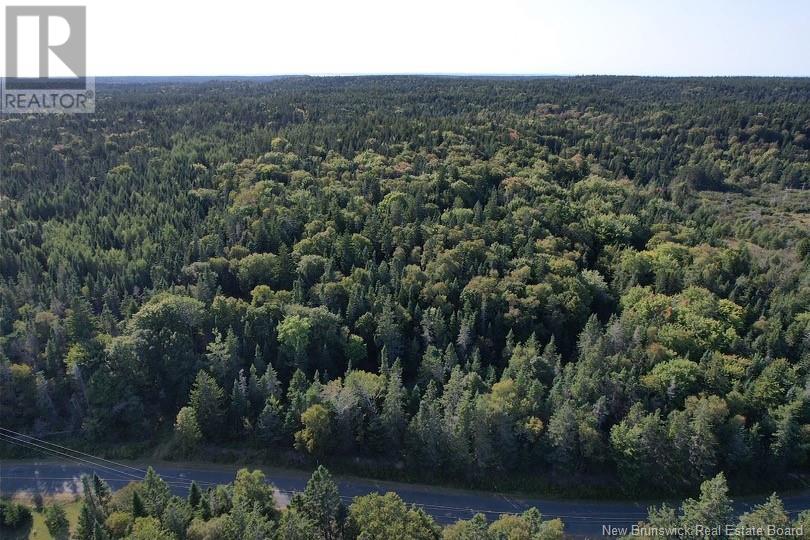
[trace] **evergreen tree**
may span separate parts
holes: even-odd
[[[143,500],[138,491],[133,491],[132,498],[132,513],[134,518],[144,517],[148,516],[148,512],[143,501]]]
[[[308,384],[305,374],[299,369],[294,372],[287,389],[287,411],[285,416],[284,427],[285,431],[291,435],[299,429],[301,415],[307,407],[307,396]]]
[[[162,516],[163,512],[171,497],[170,489],[166,483],[154,470],[150,465],[144,478],[141,489],[143,506],[149,516],[157,517]],[[133,508],[134,506],[134,498],[133,500]]]
[[[188,497],[188,503],[191,508],[196,510],[199,506],[202,498],[202,494],[196,482],[192,481],[189,492]]]
[[[244,375],[244,371],[240,370],[238,377],[234,380],[231,395],[229,413],[230,423],[232,432],[238,436],[244,431],[246,419],[248,415],[249,405],[247,381]]]
[[[94,540],[110,540],[110,536],[102,524],[96,521],[94,522],[92,538]]]
[[[376,335],[377,342],[379,347],[385,348],[388,356],[387,360],[392,361],[396,358],[401,356],[403,351],[401,332],[390,299],[387,297],[383,303],[377,324]]]
[[[260,439],[267,443],[272,443],[281,439],[283,435],[283,429],[284,417],[282,408],[280,402],[274,396],[269,396],[258,418],[257,425],[257,433]]]
[[[417,413],[412,419],[408,428],[408,434],[410,441],[409,452],[413,460],[429,470],[436,470],[440,465],[442,460],[443,436],[440,403],[437,397],[437,390],[435,382],[431,381],[421,399]]]
[[[92,478],[94,495],[99,504],[102,508],[106,506],[110,499],[112,492],[108,484],[102,479],[94,473]]]
[[[276,536],[279,540],[311,540],[317,537],[314,523],[301,511],[292,506],[282,514],[278,524]]]
[[[326,540],[333,540],[339,538],[339,534],[343,524],[340,518],[345,510],[342,505],[337,487],[326,468],[319,466],[313,473],[303,493],[292,501],[291,505],[296,511],[300,511],[307,519],[313,523],[318,538]]]
[[[194,411],[199,426],[206,439],[211,440],[218,438],[223,418],[223,391],[215,379],[203,371],[198,372],[191,392],[189,402],[191,407]]]
[[[388,448],[393,450],[399,448],[401,444],[402,433],[405,426],[406,419],[403,407],[406,395],[406,391],[402,383],[402,371],[399,359],[397,359],[389,372],[386,383],[386,390],[380,417],[389,443]]]
[[[193,517],[193,510],[187,502],[177,497],[171,497],[161,515],[161,526],[177,538],[181,538],[185,537],[187,529]]]
[[[93,540],[93,533],[95,526],[95,521],[92,515],[92,513],[87,503],[82,503],[80,508],[79,515],[74,534],[74,538],[77,540]]]
[[[255,363],[250,366],[247,382],[247,393],[249,400],[250,410],[254,412],[260,412],[264,405],[266,398],[265,392],[261,385],[260,377]]]
[[[707,526],[712,528],[719,527],[721,531],[725,530],[726,525],[732,523],[733,511],[728,494],[728,487],[724,476],[721,472],[715,477],[702,483],[700,489],[700,497],[696,499],[688,499],[683,502],[681,516],[681,522],[686,527],[693,527],[700,525]]]
[[[70,524],[64,509],[61,504],[54,504],[46,507],[44,514],[44,520],[49,533],[56,540],[67,540],[69,536],[69,530]]]
[[[221,385],[230,380],[238,365],[238,346],[236,337],[232,329],[229,328],[225,338],[216,330],[214,330],[214,340],[208,344],[206,355],[209,371],[214,375]]]
[[[769,527],[773,527],[776,530],[784,530],[792,525],[782,502],[776,494],[772,494],[764,503],[756,506],[750,511],[742,514],[739,518],[738,528],[745,531],[759,530],[768,531]],[[762,535],[755,535],[759,537]]]
[[[283,396],[282,387],[275,369],[272,364],[268,363],[265,371],[260,380],[260,388],[265,401],[269,395],[279,399]]]

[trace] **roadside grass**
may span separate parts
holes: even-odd
[[[30,528],[24,528],[18,531],[12,533],[7,537],[3,534],[3,540],[53,540],[45,524],[45,520],[44,511],[31,510],[33,519]],[[73,531],[78,521],[81,501],[75,501],[71,502],[61,502],[65,511],[70,524],[71,531]],[[55,501],[47,501],[46,504],[51,504]]]

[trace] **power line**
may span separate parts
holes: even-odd
[[[43,451],[62,456],[74,461],[83,462],[94,466],[95,467],[106,469],[121,475],[129,476],[138,480],[142,480],[142,477],[123,471],[118,470],[108,466],[99,464],[82,458],[54,450],[40,445],[1,433],[0,434],[0,440],[30,449],[34,447]]]
[[[83,452],[34,437],[33,436],[16,432],[7,428],[0,427],[0,434],[5,431],[13,434],[19,437],[24,437],[38,442],[44,445],[54,446],[55,447],[65,451],[75,453],[83,456],[114,465],[121,468],[132,470],[144,475],[148,472],[139,468],[130,466],[87,453]],[[191,481],[180,477],[169,475],[165,476],[161,475],[162,478],[171,478],[183,482],[191,483]]]
[[[44,440],[6,428],[0,427],[0,440],[29,449],[35,448],[45,452],[64,457],[78,463],[84,463],[141,481],[142,477],[120,469],[128,469],[146,475],[146,470],[113,461]],[[480,512],[488,514],[498,514],[505,512],[502,510],[493,510],[457,507],[444,505],[414,503],[418,506],[436,510]],[[159,475],[167,484],[182,487],[188,487],[193,483],[200,485],[217,485],[216,482],[190,480],[186,478],[173,475]],[[549,514],[549,516],[560,517],[567,519],[593,519],[596,515]],[[630,513],[626,513],[626,516],[603,514],[601,519],[610,521],[630,519]],[[119,467],[119,469],[104,465],[65,452],[70,452]],[[281,493],[293,495],[298,492],[294,490],[283,490],[274,486],[275,490]],[[518,511],[521,509],[515,502],[504,497],[505,501]],[[633,512],[635,518],[645,515],[641,512]],[[341,499],[350,500],[354,497],[343,495]],[[123,479],[110,479],[114,481],[123,481]],[[61,450],[56,450],[48,446],[56,447]],[[799,512],[794,510],[793,514]],[[5,431],[14,435],[9,435]]]
[[[544,516],[551,518],[559,517],[572,522],[576,521],[597,519],[606,522],[624,522],[636,519],[642,519],[646,516],[641,512],[610,512],[602,513],[598,512],[594,513],[573,514],[567,513],[543,512]],[[446,511],[449,515],[462,513],[482,513],[492,515],[508,514],[509,510],[466,507],[414,502],[416,506],[435,511]],[[33,446],[55,454],[65,456],[74,461],[88,463],[95,466],[100,465],[50,449],[44,448],[36,444],[0,433],[1,440],[27,448]],[[48,481],[53,480],[69,480],[73,478],[26,477],[8,476],[9,479],[24,479]],[[167,484],[185,488],[192,480],[182,479],[180,482],[172,481],[166,481]],[[295,490],[287,490],[275,487],[276,492],[292,495],[299,492]],[[132,475],[106,466],[100,466],[119,474]],[[216,485],[216,482],[201,481],[194,481],[202,485]],[[797,514],[802,510],[788,509],[787,513],[791,515]],[[352,500],[353,496],[341,495],[341,499],[348,501]],[[108,479],[108,481],[116,482],[127,481],[121,478]]]
[[[120,475],[128,476],[139,481],[143,480],[142,477],[128,472],[119,470],[114,468],[58,451],[2,433],[0,433],[0,440],[29,449],[33,447],[42,451],[67,458],[78,463],[85,463],[98,468],[106,469]],[[182,487],[189,487],[193,481],[170,475],[159,475],[168,485],[176,485]],[[215,483],[209,482],[197,482],[200,484],[215,485]],[[106,479],[109,481],[122,481],[126,479]],[[108,460],[103,460],[112,463],[116,463]],[[138,470],[132,467],[127,467],[131,469]],[[169,478],[168,482],[165,478]]]
[[[146,471],[141,469],[112,461],[90,454],[66,447],[25,434],[16,432],[6,428],[0,427],[0,432],[8,432],[19,437],[22,437],[36,441],[45,445],[52,446],[70,452],[92,458],[99,461],[112,464],[116,466],[132,470],[146,475]]]
[[[55,482],[66,482],[75,481],[77,477],[61,477],[39,476],[17,476],[3,475],[0,479],[5,480],[19,480],[36,481],[40,483]],[[127,478],[116,478],[104,477],[105,473],[102,471],[99,476],[102,479],[109,484],[126,483],[132,482],[134,480]],[[179,482],[171,481],[164,481],[168,486],[187,489],[188,485]],[[208,482],[200,482],[203,484],[207,484],[216,485]]]

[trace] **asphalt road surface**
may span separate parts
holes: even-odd
[[[405,501],[422,507],[440,523],[445,524],[461,519],[467,519],[480,512],[492,520],[504,513],[519,513],[531,507],[537,507],[545,518],[560,518],[564,521],[566,534],[601,538],[604,526],[629,527],[646,517],[649,502],[610,502],[523,498],[494,493],[458,490],[426,486],[350,478],[336,478],[341,496],[348,505],[353,497],[372,493],[394,491]],[[23,492],[39,492],[44,494],[79,493],[81,475],[96,473],[116,489],[133,480],[142,479],[146,465],[134,464],[94,466],[77,463],[45,461],[0,461],[0,493],[7,495]],[[177,495],[186,495],[191,481],[196,481],[201,488],[231,482],[235,475],[236,467],[214,465],[206,466],[180,466],[163,463],[152,465]],[[309,475],[305,472],[274,469],[263,469],[278,491],[279,502],[286,503],[291,494],[304,490]],[[786,510],[794,517],[801,511],[810,508],[810,493],[783,495]],[[741,512],[762,501],[763,497],[736,503],[736,509]]]

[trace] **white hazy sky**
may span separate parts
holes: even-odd
[[[396,73],[587,74],[690,75],[810,75],[810,0],[508,0],[494,1],[472,0],[330,0],[197,1],[165,0],[71,0],[4,0],[4,5],[87,5],[88,18],[88,68],[91,75],[236,75]]]

